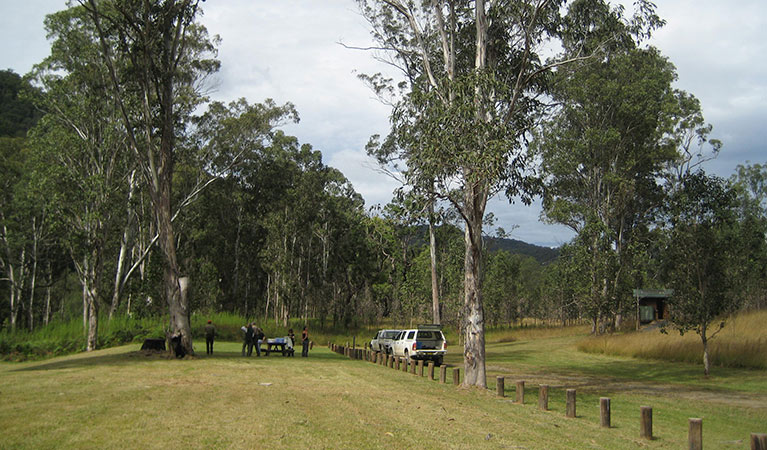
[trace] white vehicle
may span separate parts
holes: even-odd
[[[392,349],[394,357],[403,357],[409,360],[431,360],[435,362],[435,365],[441,365],[444,357],[447,351],[447,343],[442,332],[439,325],[419,325],[418,329],[402,330],[392,344]]]
[[[399,334],[401,330],[389,329],[391,330],[379,330],[374,338],[371,340],[370,345],[371,350],[383,352],[386,354],[391,354],[391,346],[394,338]]]

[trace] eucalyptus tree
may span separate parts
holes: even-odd
[[[44,239],[50,230],[50,203],[40,196],[32,177],[33,158],[26,132],[39,120],[39,114],[29,97],[35,91],[26,80],[9,70],[0,72],[0,172],[3,176],[0,180],[0,271],[0,285],[8,288],[8,309],[4,306],[0,317],[6,317],[12,330],[16,329],[20,313],[26,312],[29,330],[34,327],[35,310],[34,305],[39,262],[51,243]]]
[[[678,188],[673,191],[664,207],[664,215],[662,224],[667,231],[664,256],[664,272],[670,287],[675,290],[670,300],[670,321],[682,334],[692,330],[700,336],[703,348],[704,373],[707,377],[710,371],[709,342],[724,327],[727,314],[739,307],[740,296],[732,290],[739,284],[738,269],[739,238],[735,192],[725,180],[707,175],[701,171],[684,176]]]
[[[619,7],[604,16],[612,18],[605,28],[614,30],[615,39],[606,45],[593,42],[594,36],[584,32],[583,15],[574,15],[564,42],[566,51],[572,53],[594,45],[605,45],[600,57],[566,66],[556,72],[552,97],[557,103],[553,116],[543,127],[532,148],[541,161],[545,183],[544,212],[546,220],[566,225],[578,233],[590,256],[590,313],[595,333],[600,318],[612,317],[617,327],[627,306],[624,301],[631,282],[632,265],[638,263],[636,234],[652,222],[652,211],[663,202],[663,190],[659,180],[674,177],[668,169],[673,167],[693,168],[703,160],[695,157],[695,142],[701,145],[707,142],[711,127],[704,122],[697,98],[671,87],[677,76],[674,66],[653,47],[642,47],[643,40],[663,22],[654,15],[652,4],[645,4],[642,14],[627,22],[621,21],[622,11]],[[715,140],[709,140],[715,156],[721,144]]]
[[[553,67],[590,57],[588,52],[562,55],[547,62],[540,56],[546,44],[560,38],[564,1],[430,1],[369,0],[360,2],[363,12],[373,27],[373,36],[390,56],[390,62],[402,69],[406,77],[405,95],[392,112],[392,133],[380,144],[382,153],[396,154],[407,166],[408,184],[450,202],[459,212],[465,223],[464,294],[463,322],[465,385],[485,387],[484,313],[481,292],[482,229],[487,198],[502,191],[509,199],[519,198],[527,204],[535,193],[536,182],[531,176],[532,161],[522,149],[526,136],[535,122],[547,76]],[[577,2],[599,16],[601,2]]]
[[[767,270],[767,166],[763,164],[748,164],[738,165],[734,174],[729,179],[736,193],[737,214],[740,225],[739,229],[742,241],[741,250],[737,252],[740,260],[737,265],[740,270],[743,282],[741,288],[745,308],[761,308],[766,305],[767,281],[764,276]]]
[[[297,122],[298,116],[292,104],[278,106],[270,98],[261,103],[249,104],[244,98],[227,104],[212,102],[205,113],[195,119],[195,127],[187,146],[193,151],[184,152],[179,159],[176,186],[177,190],[201,196],[182,221],[182,232],[189,234],[184,250],[196,267],[191,272],[201,276],[199,281],[220,284],[224,299],[212,294],[205,296],[210,299],[209,309],[214,304],[225,304],[231,310],[239,309],[247,317],[256,303],[250,300],[258,290],[261,269],[257,258],[247,257],[259,252],[264,240],[262,236],[265,232],[261,219],[283,195],[286,180],[273,165],[274,156],[281,151],[276,142],[284,139],[275,129],[288,122]],[[198,193],[201,187],[215,180],[215,184]],[[192,197],[188,195],[181,203],[190,201]],[[193,288],[194,293],[201,293],[201,289]]]
[[[87,322],[87,351],[95,350],[98,339],[98,317],[108,236],[113,229],[123,195],[131,165],[125,142],[125,134],[122,128],[114,126],[118,116],[107,89],[109,76],[100,60],[95,27],[89,22],[84,7],[74,7],[47,17],[45,22],[49,37],[53,39],[51,55],[33,69],[33,77],[42,92],[36,99],[37,106],[45,114],[32,133],[38,164],[37,176],[55,202],[57,218],[64,224],[66,237],[63,241],[68,249],[82,285],[84,296],[84,318]]]
[[[170,319],[170,332],[180,335],[182,344],[188,353],[193,353],[188,300],[183,296],[180,281],[182,271],[178,261],[172,219],[174,214],[172,188],[177,141],[182,125],[197,105],[204,100],[200,92],[201,84],[207,76],[218,69],[219,63],[214,59],[215,49],[204,28],[195,21],[198,14],[199,0],[161,1],[116,0],[112,1],[80,0],[81,5],[87,9],[100,43],[100,54],[109,74],[110,95],[119,111],[128,147],[138,163],[148,191],[158,232],[158,243],[165,260],[164,284]]]

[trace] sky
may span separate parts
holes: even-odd
[[[284,131],[322,151],[325,163],[341,170],[364,198],[367,206],[388,203],[398,182],[376,170],[376,163],[366,156],[364,148],[371,135],[387,133],[389,111],[358,78],[357,74],[394,73],[391,68],[376,61],[369,52],[348,49],[339,43],[363,47],[371,44],[368,25],[360,15],[353,0],[209,0],[203,4],[202,22],[212,35],[220,35],[219,57],[222,68],[214,79],[212,99],[227,102],[243,97],[252,103],[271,98],[280,103],[293,102],[302,120],[299,124],[286,126]],[[677,66],[678,80],[674,87],[686,90],[700,99],[706,121],[713,125],[712,137],[722,140],[724,145],[719,157],[703,166],[710,173],[729,178],[738,164],[767,162],[764,142],[767,122],[767,3],[763,0],[739,0],[735,3],[716,0],[657,0],[657,13],[668,22],[650,41]],[[11,69],[22,75],[48,55],[50,47],[43,25],[44,16],[66,7],[66,0],[0,0],[0,69]],[[540,205],[511,204],[504,198],[493,198],[487,208],[497,219],[496,226],[504,228],[513,238],[540,245],[557,246],[571,240],[573,233],[564,227],[539,222]]]

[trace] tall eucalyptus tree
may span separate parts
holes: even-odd
[[[217,70],[220,64],[214,59],[215,49],[204,28],[195,21],[198,14],[199,0],[115,0],[111,1],[79,0],[87,8],[101,45],[101,57],[106,65],[109,75],[110,94],[118,108],[127,139],[127,145],[139,164],[151,201],[154,219],[158,232],[158,243],[165,259],[164,288],[170,316],[170,331],[181,337],[181,342],[187,353],[193,353],[188,300],[182,293],[183,287],[180,281],[182,271],[177,256],[175,235],[172,220],[174,215],[172,185],[179,127],[203,99],[199,89],[206,76]]]
[[[523,149],[525,138],[535,121],[547,75],[554,67],[589,57],[588,51],[566,55],[544,62],[540,55],[547,43],[560,37],[564,0],[517,1],[453,0],[440,1],[360,0],[361,9],[373,27],[373,35],[391,59],[406,74],[405,95],[392,111],[392,132],[380,145],[380,153],[395,155],[407,165],[408,185],[448,201],[458,210],[465,223],[464,294],[463,322],[465,385],[485,387],[484,310],[481,296],[483,223],[488,197],[502,192],[510,199],[518,198],[527,203],[535,192],[536,182],[531,176],[532,163]],[[599,15],[598,2],[580,2]]]

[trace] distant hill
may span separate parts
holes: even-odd
[[[485,236],[485,244],[489,252],[504,250],[512,254],[519,254],[532,257],[537,260],[539,264],[547,264],[556,259],[559,255],[559,248],[550,248],[527,243],[519,240],[506,238],[501,238]],[[428,245],[428,227],[423,225],[416,226],[417,231],[414,242],[414,246]],[[463,234],[458,228],[453,225],[445,225],[454,229],[459,236]]]
[[[485,236],[485,241],[488,251],[495,252],[493,251],[504,250],[512,254],[520,254],[533,257],[541,264],[546,264],[556,259],[559,255],[559,249],[540,246],[513,239],[490,237]]]

